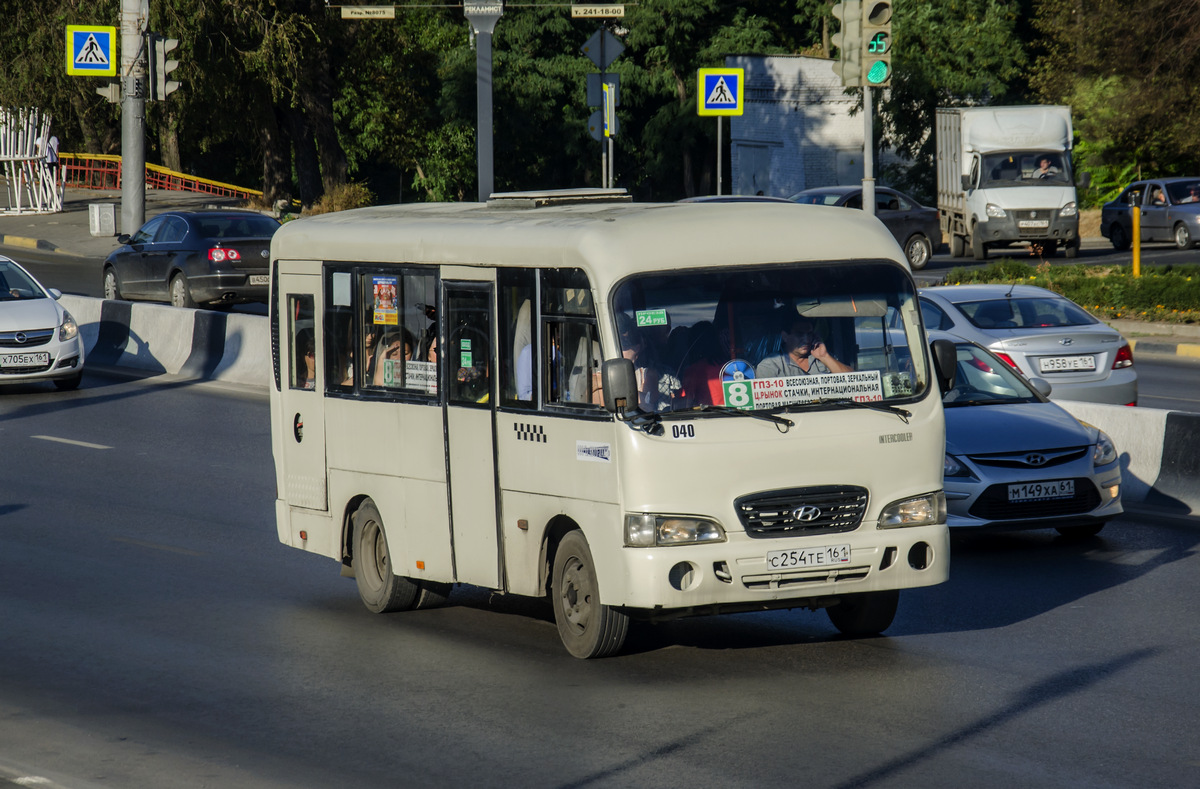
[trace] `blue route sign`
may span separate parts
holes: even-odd
[[[733,68],[698,69],[698,114],[702,116],[739,116],[743,114],[744,106],[744,70]]]
[[[116,27],[103,26],[66,25],[66,49],[67,71],[69,75],[116,77],[117,67],[115,55]]]

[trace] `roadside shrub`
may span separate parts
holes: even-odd
[[[310,215],[335,212],[374,205],[376,197],[363,183],[347,183],[328,191],[305,212]]]

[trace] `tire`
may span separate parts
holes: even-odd
[[[905,253],[912,270],[917,271],[924,269],[932,257],[932,246],[928,238],[918,233],[909,238],[905,246]]]
[[[977,260],[986,260],[988,256],[988,251],[986,245],[983,241],[981,235],[976,231],[972,232],[971,243],[972,257]]]
[[[1098,535],[1104,527],[1103,523],[1099,524],[1094,524],[1075,526],[1060,527],[1056,528],[1057,532],[1064,537],[1071,539],[1084,539]]]
[[[842,634],[853,637],[876,635],[883,632],[892,624],[898,607],[899,590],[863,593],[842,596],[841,602],[826,609],[831,622]]]
[[[1073,242],[1067,244],[1064,248],[1064,254],[1066,258],[1073,259],[1077,257],[1080,246],[1080,239],[1076,238]]]
[[[1123,251],[1129,248],[1131,241],[1129,236],[1120,224],[1115,223],[1111,226],[1109,235],[1113,248],[1119,251]]]
[[[64,378],[54,379],[53,383],[57,390],[62,391],[67,391],[77,389],[81,384],[83,372],[81,370],[69,377]]]
[[[114,269],[110,267],[105,269],[103,280],[103,298],[109,300],[121,300],[122,296],[120,290],[119,283]]]
[[[617,652],[622,646],[627,635],[629,620],[627,615],[601,603],[594,565],[586,539],[580,531],[574,530],[564,536],[556,551],[551,578],[551,601],[560,638],[570,654],[581,659],[607,657]]]
[[[185,276],[181,273],[175,275],[170,282],[170,300],[172,305],[176,307],[189,308],[195,308],[197,305],[192,296]]]
[[[965,243],[963,237],[956,235],[951,235],[950,242],[950,253],[953,258],[961,258],[965,256]]]
[[[419,584],[409,579],[395,575],[381,518],[375,505],[369,501],[360,506],[353,516],[353,562],[357,587],[363,603],[373,613],[386,613],[411,609],[417,604],[421,590]]]
[[[1174,238],[1175,244],[1178,249],[1185,250],[1190,248],[1195,244],[1187,227],[1184,223],[1178,223],[1174,229]]]

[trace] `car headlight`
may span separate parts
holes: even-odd
[[[892,503],[882,509],[877,526],[882,529],[931,525],[946,522],[946,501],[944,491],[940,491]]]
[[[972,475],[970,469],[964,464],[948,453],[944,457],[944,466],[943,471],[944,477],[969,477]]]
[[[986,216],[993,218],[1006,218],[1006,211],[1001,207],[995,204],[988,203],[986,206]]]
[[[1098,431],[1098,435],[1093,454],[1093,461],[1094,465],[1099,466],[1110,464],[1116,460],[1118,456],[1114,443],[1109,436],[1102,431]]]
[[[1072,201],[1068,203],[1060,209],[1060,216],[1065,217],[1069,217],[1076,216],[1078,212],[1076,203]]]
[[[648,514],[626,514],[624,533],[624,544],[628,547],[647,547],[716,542],[721,542],[726,539],[724,531],[719,524],[711,520],[701,518]]]
[[[63,320],[59,327],[59,340],[64,342],[75,338],[78,334],[78,326],[70,313],[64,310]]]

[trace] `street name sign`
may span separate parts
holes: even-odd
[[[573,5],[571,8],[571,14],[572,18],[622,18],[625,14],[625,10],[624,5],[616,4],[618,5]]]

